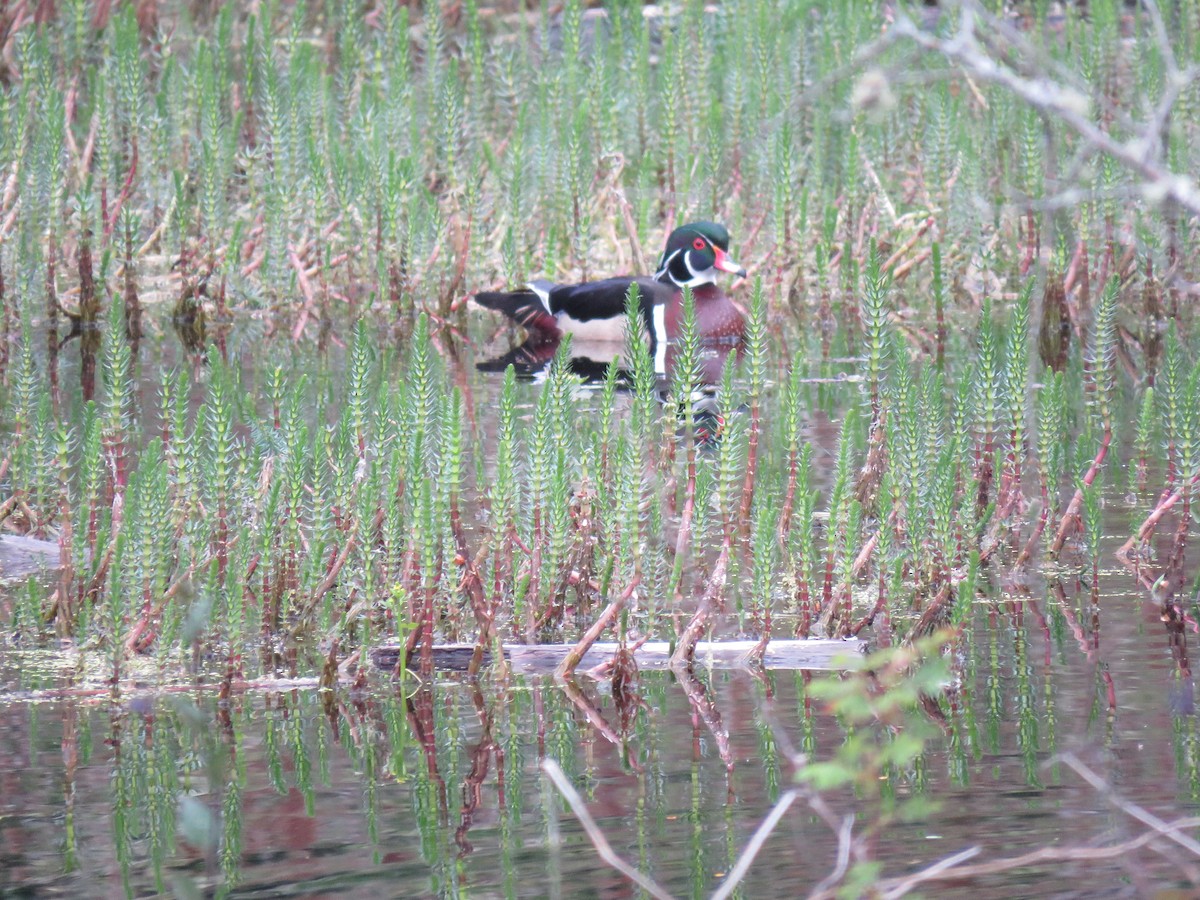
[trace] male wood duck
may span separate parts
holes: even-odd
[[[729,235],[725,226],[710,222],[696,222],[679,227],[670,234],[654,277],[617,277],[567,286],[544,280],[531,281],[525,290],[509,292],[480,292],[474,298],[478,305],[504,313],[533,335],[555,340],[568,332],[580,339],[596,341],[623,339],[626,294],[631,283],[639,285],[642,315],[651,339],[651,352],[659,364],[667,344],[678,336],[682,327],[682,287],[692,288],[700,339],[707,341],[740,341],[744,331],[744,313],[716,284],[719,271],[745,277],[746,271],[728,255]]]

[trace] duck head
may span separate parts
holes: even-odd
[[[729,233],[724,226],[711,222],[697,222],[681,226],[671,233],[654,277],[659,281],[665,282],[670,281],[680,287],[687,286],[692,287],[715,282],[719,271],[728,272],[745,278],[747,272],[728,255]]]

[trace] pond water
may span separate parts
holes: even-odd
[[[811,683],[845,676],[828,672],[699,669],[689,684],[670,672],[643,672],[634,691],[618,704],[607,681],[561,685],[548,677],[440,676],[425,686],[372,669],[363,680],[322,692],[314,679],[262,680],[220,695],[220,671],[184,684],[154,663],[127,671],[120,692],[105,687],[103,654],[55,645],[36,647],[14,635],[0,645],[0,895],[83,895],[622,897],[640,892],[601,859],[580,822],[539,767],[545,759],[561,765],[615,851],[674,896],[707,896],[718,888],[775,804],[796,782],[792,753],[827,762],[858,733],[871,733],[884,746],[915,725],[909,718],[851,726],[806,692]],[[1196,865],[1164,836],[1117,854],[1083,859],[1086,848],[1110,848],[1150,833],[1121,803],[1168,822],[1198,814],[1200,747],[1187,646],[1196,624],[1169,634],[1144,579],[1123,567],[1102,568],[1095,594],[1078,552],[1060,569],[1015,584],[984,568],[970,627],[949,658],[949,704],[915,715],[927,742],[912,764],[880,766],[874,782],[825,790],[815,805],[804,792],[782,815],[741,882],[741,897],[790,897],[811,893],[841,865],[838,825],[846,823],[856,862],[875,862],[877,877],[896,879],[973,847],[972,866],[1048,849],[1077,854],[918,887],[926,895],[956,895],[967,887],[978,896],[1143,896],[1200,883]],[[251,322],[230,331],[223,346],[252,398],[270,366],[307,367],[287,341],[270,340],[270,322]],[[827,494],[838,444],[837,392],[859,388],[814,383],[803,435],[818,456],[812,486]],[[165,341],[144,344],[139,403],[144,429],[156,431],[158,370],[204,364]],[[461,357],[446,356],[454,382],[472,393],[481,433],[490,434],[497,378],[476,371],[469,346]],[[1099,559],[1107,561],[1145,512],[1109,490]],[[339,382],[347,351],[334,340],[314,378]],[[1094,787],[1058,756],[1068,752],[1104,783]],[[887,622],[862,633],[876,647],[892,642]],[[522,385],[522,412],[527,415],[541,387]],[[61,378],[69,386],[79,377],[67,356]],[[794,623],[779,615],[774,634],[790,636]],[[316,651],[299,671],[320,671]]]
[[[99,895],[625,897],[639,891],[600,859],[583,828],[538,766],[548,758],[564,769],[614,850],[675,896],[706,896],[715,890],[793,778],[788,746],[817,761],[831,759],[849,732],[823,702],[806,698],[806,684],[840,675],[817,672],[698,671],[692,685],[669,673],[643,673],[632,702],[617,704],[604,681],[561,687],[550,678],[514,677],[507,682],[441,677],[425,687],[376,672],[354,687],[320,692],[313,681],[260,683],[219,699],[216,684],[176,687],[125,688],[115,696],[84,673],[88,660],[69,648],[29,649],[0,646],[0,893],[6,896]],[[856,849],[893,879],[975,846],[975,864],[1052,848],[1112,847],[1149,831],[1117,804],[1129,802],[1164,821],[1198,814],[1200,751],[1187,646],[1194,623],[1172,639],[1133,572],[1102,569],[1098,594],[1071,571],[1022,584],[982,584],[969,637],[955,648],[949,716],[927,720],[932,736],[914,765],[882,770],[877,791],[834,789],[821,794],[835,821],[852,821]],[[1195,866],[1161,836],[1113,858],[1059,860],[919,887],[927,895],[1028,896],[1142,896],[1197,883]],[[741,884],[742,897],[785,897],[810,893],[838,866],[839,838],[803,796],[785,812]],[[1110,496],[1101,559],[1107,559],[1140,516]],[[835,436],[826,417],[814,412],[807,428],[811,441],[831,446]],[[889,802],[927,800],[917,816],[880,819]],[[1108,786],[1098,790],[1059,759],[1071,752]],[[885,739],[901,730],[890,722],[870,727]]]

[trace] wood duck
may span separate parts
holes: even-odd
[[[626,294],[631,283],[639,285],[642,314],[659,371],[668,343],[679,335],[682,325],[682,287],[689,286],[693,292],[699,336],[704,341],[740,341],[744,331],[744,313],[716,284],[719,271],[745,277],[746,271],[728,255],[729,235],[725,226],[710,222],[696,222],[679,227],[670,234],[654,277],[617,277],[571,285],[558,284],[544,280],[531,281],[523,291],[477,293],[474,298],[480,306],[502,312],[533,335],[554,340],[569,332],[578,339],[597,341],[620,341],[623,337]]]

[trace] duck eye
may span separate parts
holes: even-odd
[[[693,248],[696,250],[701,251],[706,248],[706,242],[702,237],[697,237],[693,242]]]

